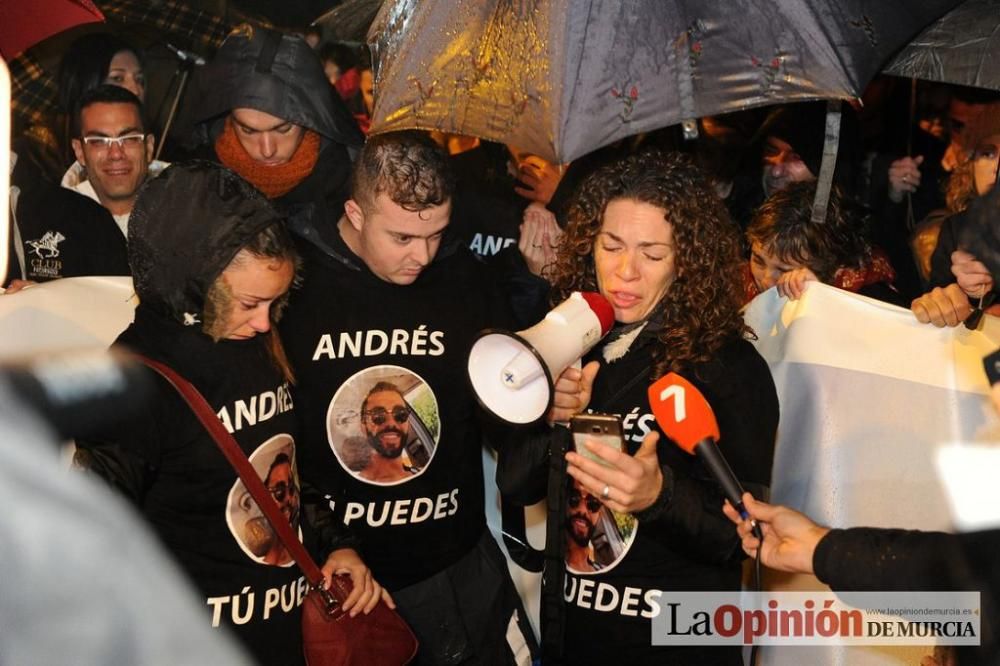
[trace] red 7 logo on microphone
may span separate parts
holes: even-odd
[[[652,411],[663,432],[681,447],[691,452],[696,444],[707,438],[718,440],[720,435],[717,423],[711,408],[701,392],[687,380],[675,373],[669,373],[649,387],[648,396]]]

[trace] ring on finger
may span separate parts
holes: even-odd
[[[609,485],[606,484],[603,488],[601,492],[601,496],[603,500],[607,500],[609,499],[610,489]]]

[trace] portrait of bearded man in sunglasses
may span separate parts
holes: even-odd
[[[566,566],[572,571],[582,573],[597,571],[603,567],[595,561],[591,542],[594,536],[603,506],[599,498],[591,494],[576,480],[569,476],[570,482],[567,495],[565,528],[567,532]]]
[[[600,498],[592,494],[573,478],[567,475],[566,511],[564,528],[567,534],[565,560],[568,570],[574,573],[583,574],[605,571],[615,566],[626,554],[634,538],[637,522],[631,514],[618,514],[606,507]]]
[[[280,452],[274,459],[263,482],[265,486],[294,530],[298,529],[300,506],[299,488],[290,456],[284,452]],[[282,565],[290,563],[293,559],[281,540],[275,536],[272,540],[270,549],[264,555],[263,560],[265,564]]]
[[[409,463],[409,456],[402,456],[410,436],[410,409],[399,389],[392,382],[380,381],[369,391],[361,407],[361,422],[369,447],[373,450],[367,464],[359,473],[359,477],[378,483],[390,483],[407,478],[418,472],[419,468]]]

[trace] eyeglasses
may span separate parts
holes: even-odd
[[[366,411],[365,414],[374,424],[379,426],[384,424],[388,418],[390,413],[385,407],[376,407]],[[392,418],[397,424],[401,424],[407,421],[409,417],[409,409],[405,406],[397,406],[392,408],[391,413]]]
[[[116,137],[96,136],[86,136],[82,138],[84,144],[96,150],[103,151],[109,151],[112,145],[116,145],[123,150],[128,149],[134,149],[143,145],[146,135],[142,133],[134,133]]]
[[[575,509],[580,503],[583,498],[580,492],[576,490],[572,490],[568,492],[567,503],[571,509]],[[599,499],[593,496],[588,494],[586,498],[585,505],[587,510],[592,513],[596,512],[600,509],[602,505]]]
[[[268,490],[275,500],[280,503],[285,501],[286,497],[298,494],[298,489],[294,482],[290,483],[282,481],[272,486],[268,486]]]

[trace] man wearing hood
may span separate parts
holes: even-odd
[[[192,98],[201,100],[192,119],[194,143],[208,156],[240,174],[288,213],[291,230],[308,238],[316,233],[313,227],[336,221],[346,199],[352,151],[363,143],[363,136],[345,106],[330,88],[317,55],[301,37],[243,24],[229,35],[211,63],[198,73]]]
[[[763,180],[764,193],[768,197],[776,191],[786,189],[791,183],[816,180],[819,175],[823,154],[825,137],[826,105],[822,103],[800,103],[779,107],[768,116],[758,134],[764,138],[762,154]],[[842,121],[834,182],[848,196],[855,194],[856,162],[856,130],[851,109],[845,108],[842,112]]]

